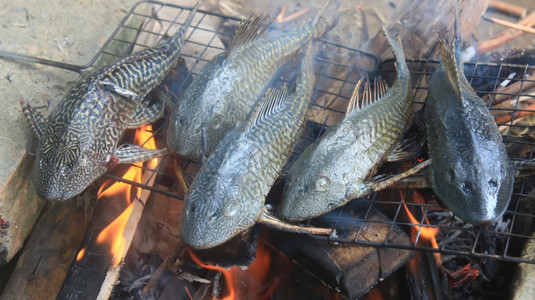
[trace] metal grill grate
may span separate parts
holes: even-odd
[[[535,263],[535,261],[521,258],[519,253],[522,245],[531,238],[530,228],[535,216],[529,207],[535,205],[533,189],[535,178],[528,177],[516,181],[511,204],[502,221],[495,226],[477,228],[459,221],[428,191],[391,191],[352,201],[349,205],[326,215],[322,220],[333,224],[336,232],[323,239],[335,242],[439,252],[445,254],[492,258],[518,262]],[[311,104],[307,129],[293,156],[294,159],[304,147],[318,138],[326,127],[341,119],[355,83],[362,73],[381,70],[381,74],[387,77],[395,72],[392,64],[384,63],[380,69],[375,55],[323,39],[315,43],[316,47],[336,52],[346,58],[345,63],[336,63],[332,58],[319,55],[314,62],[317,80]],[[533,76],[535,66],[499,63],[466,63],[467,76],[479,94],[487,99],[491,111],[511,116],[510,120],[498,124],[505,138],[505,143],[513,151],[512,160],[524,160],[532,157],[535,147],[535,140],[529,137],[530,127],[519,118],[519,112],[532,113],[521,107],[523,100],[535,97],[527,93],[500,91],[500,84],[506,80],[511,73],[516,72],[514,82],[525,87],[535,83]],[[132,52],[155,44],[165,36],[174,33],[186,17],[190,9],[180,6],[152,1],[136,3],[109,39],[86,66],[64,66],[48,62],[39,62],[80,71],[112,62]],[[238,20],[217,14],[200,11],[195,18],[182,54],[189,71],[183,73],[186,79],[197,74],[205,63],[222,50],[231,38]],[[438,61],[410,61],[408,63],[415,81],[414,89],[416,100],[421,102],[426,98],[428,78],[438,66]],[[169,182],[169,190],[147,186],[109,175],[113,179],[122,181],[179,199],[183,199],[183,194],[175,192],[176,176],[172,170],[170,160],[165,159],[160,161],[159,181]],[[364,228],[375,223],[387,228],[383,242],[371,242],[362,233]],[[391,234],[397,227],[407,232],[415,231],[414,242],[410,244],[400,244],[390,238]],[[433,247],[421,237],[429,228],[437,230],[438,249]],[[196,162],[188,161],[184,166],[186,178],[191,181],[197,169]],[[386,214],[392,221],[376,220],[372,212],[377,209]],[[154,133],[160,141],[165,141],[165,122]],[[339,235],[348,225],[357,230],[350,238]],[[416,225],[408,221],[405,206],[417,217]],[[512,105],[498,107],[497,103],[503,99]],[[489,240],[494,242],[489,248]]]

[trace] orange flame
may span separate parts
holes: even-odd
[[[264,243],[259,243],[256,259],[251,264],[246,271],[236,266],[232,267],[228,270],[218,266],[214,266],[203,263],[200,259],[195,256],[193,252],[188,249],[189,254],[193,261],[202,267],[208,269],[216,270],[222,272],[226,280],[229,294],[222,298],[213,298],[216,299],[228,300],[237,299],[269,299],[269,296],[273,291],[275,284],[270,284],[266,290],[263,285],[269,281],[269,275],[271,259],[271,255]]]
[[[85,254],[85,247],[81,249],[77,255],[76,260],[76,261],[80,261],[83,257]]]
[[[105,182],[97,194],[99,200],[103,197],[107,198],[124,199],[128,206],[121,214],[99,233],[96,240],[96,244],[105,244],[109,245],[111,254],[113,258],[113,267],[117,266],[122,259],[122,254],[125,250],[126,242],[123,234],[128,221],[134,207],[135,202],[132,197],[132,192],[135,192],[135,198],[139,198],[141,194],[141,188],[132,186],[123,182],[116,182],[108,186]],[[151,125],[146,125],[137,130],[134,140],[134,144],[140,145],[144,142],[143,147],[150,149],[156,149],[156,145],[151,133],[152,129]],[[142,162],[138,162],[131,166],[123,176],[124,179],[141,183],[142,181]],[[146,164],[148,168],[155,168],[158,162],[157,157]],[[85,253],[85,247],[77,254],[77,261],[81,260]]]
[[[415,243],[418,232],[424,240],[428,240],[432,247],[439,250],[438,244],[436,239],[436,235],[440,228],[429,227],[417,225],[410,228],[412,232],[411,237]],[[416,224],[420,224],[420,223],[409,210],[404,200],[402,200],[404,208],[411,223]],[[438,266],[441,267],[442,265],[442,259],[440,253],[434,253],[435,258]],[[419,202],[423,203],[423,198],[419,193],[415,192],[414,195],[415,202]],[[427,217],[423,218],[427,224],[430,225],[430,223]]]

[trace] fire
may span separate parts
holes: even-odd
[[[101,187],[97,194],[99,201],[103,198],[123,199],[128,206],[121,214],[99,233],[96,240],[96,244],[104,244],[109,246],[110,252],[113,258],[113,268],[121,262],[124,252],[127,251],[125,239],[123,235],[124,231],[133,209],[135,203],[134,199],[140,198],[141,188],[132,186],[123,182],[116,182],[110,185],[106,183]],[[141,145],[149,149],[156,149],[156,145],[151,133],[152,129],[151,125],[146,125],[137,130],[133,144]],[[122,177],[127,180],[142,183],[142,172],[143,162],[133,164]],[[158,162],[157,157],[146,163],[148,168],[155,168]],[[80,261],[85,253],[85,247],[78,253],[76,261]],[[132,192],[136,196],[132,199]]]
[[[411,237],[415,242],[418,232],[422,238],[430,243],[433,248],[438,249],[438,244],[436,239],[436,235],[440,228],[427,227],[418,225],[411,227],[412,234],[411,232]],[[416,224],[421,224],[418,221],[410,211],[403,200],[402,200],[404,208],[411,223]],[[425,203],[422,197],[419,193],[415,192],[414,195],[414,201],[418,203]],[[442,265],[442,259],[440,253],[434,253],[435,258],[438,266],[441,267]],[[424,219],[427,224],[430,225],[429,221],[426,216]]]
[[[76,261],[80,261],[83,257],[85,254],[85,248],[82,248],[77,255],[76,260]]]
[[[201,261],[195,256],[193,252],[188,250],[192,260],[203,268],[215,270],[222,272],[226,281],[229,294],[221,298],[213,298],[216,299],[228,300],[235,299],[268,299],[276,284],[269,284],[271,256],[270,251],[264,243],[260,242],[257,251],[257,255],[255,260],[251,264],[247,270],[243,270],[240,268],[235,266],[227,270],[218,266],[214,266],[206,264]],[[263,286],[267,283],[269,286]]]
[[[478,269],[472,268],[469,263],[460,270],[453,272],[448,271],[443,267],[441,254],[437,252],[438,253],[434,253],[435,259],[438,266],[447,276],[450,286],[453,287],[468,283],[474,280],[478,277],[479,273]],[[411,228],[411,237],[415,242],[418,232],[423,239],[428,241],[433,248],[439,249],[436,237],[436,235],[440,229],[416,225]],[[416,224],[421,224],[418,221],[410,211],[403,200],[402,200],[404,208],[411,223]],[[413,202],[418,203],[426,203],[420,193],[414,192]],[[424,219],[428,226],[430,223],[426,216]]]

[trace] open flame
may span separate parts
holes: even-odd
[[[415,242],[417,238],[421,237],[423,240],[428,241],[433,248],[439,249],[438,244],[436,238],[439,228],[429,227],[417,225],[411,227],[411,239]],[[402,200],[404,208],[411,223],[416,224],[421,224],[411,212],[403,200]],[[425,203],[424,199],[418,192],[414,192],[413,201],[417,203]],[[435,252],[434,255],[438,266],[441,267],[442,265],[442,258],[439,252]],[[425,217],[424,220],[426,224],[431,225],[427,217]]]
[[[275,283],[270,283],[269,278],[270,274],[271,254],[268,248],[263,242],[259,242],[257,249],[256,257],[246,271],[236,266],[232,267],[228,270],[218,266],[214,266],[204,263],[197,258],[192,251],[188,250],[189,254],[193,261],[202,267],[207,269],[218,270],[224,275],[227,285],[228,295],[221,298],[213,298],[222,300],[245,299],[268,299],[275,287]]]
[[[97,195],[100,202],[104,198],[123,199],[128,206],[121,214],[99,233],[96,240],[96,244],[104,244],[108,246],[113,259],[113,268],[121,262],[124,252],[127,251],[125,239],[123,235],[124,231],[135,204],[134,200],[140,197],[141,192],[141,188],[122,182],[115,182],[112,184],[104,183]],[[156,149],[156,145],[151,133],[152,129],[151,125],[140,127],[136,132],[133,144],[142,145],[146,148],[151,149]],[[132,165],[122,177],[127,180],[142,183],[142,171],[143,163],[139,162]],[[146,163],[148,168],[154,169],[158,163],[158,159],[156,158]],[[76,260],[79,261],[85,256],[85,247],[78,254]],[[134,193],[135,198],[131,197]]]
[[[435,252],[434,254],[437,265],[446,275],[450,286],[453,287],[468,283],[476,279],[479,274],[479,270],[472,268],[470,264],[466,265],[461,269],[452,273],[443,267],[442,258],[441,253]],[[402,200],[404,208],[411,223],[416,225],[411,227],[411,239],[415,242],[418,235],[424,240],[429,242],[432,247],[436,249],[439,249],[436,238],[439,228],[428,227],[419,225],[420,223],[410,211],[404,201]],[[413,201],[416,203],[426,203],[423,198],[418,192],[414,192],[413,197]],[[426,224],[431,225],[426,216],[424,220]]]

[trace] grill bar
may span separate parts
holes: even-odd
[[[520,257],[520,247],[531,238],[531,232],[522,232],[522,227],[535,221],[535,216],[527,207],[526,203],[534,201],[535,178],[528,177],[517,180],[509,208],[499,226],[478,228],[460,221],[436,199],[430,197],[426,203],[414,203],[408,200],[415,191],[398,191],[399,199],[383,198],[383,194],[374,194],[366,198],[354,200],[350,206],[358,205],[361,213],[357,216],[346,213],[345,207],[330,213],[324,217],[334,224],[333,233],[327,237],[312,237],[330,242],[435,252],[450,255],[497,259],[514,262],[535,263],[535,261]],[[510,121],[498,123],[507,146],[522,148],[524,154],[511,156],[513,160],[524,160],[533,158],[535,149],[535,139],[526,139],[523,135],[530,134],[529,125],[523,124],[516,112],[534,112],[521,106],[522,98],[535,98],[524,87],[535,85],[535,66],[527,64],[499,63],[478,61],[465,64],[465,73],[478,94],[487,100],[491,112],[512,114]],[[349,56],[370,61],[373,68],[368,70],[351,65],[345,65],[333,62],[327,58],[319,56],[315,59],[317,80],[311,108],[324,113],[326,117],[308,120],[306,133],[300,141],[304,146],[316,140],[326,128],[342,117],[354,85],[359,77],[364,73],[394,74],[392,61],[387,61],[380,65],[377,56],[329,40],[321,39],[315,43],[327,45]],[[187,14],[189,8],[156,1],[138,2],[127,14],[116,30],[88,64],[69,69],[79,71],[98,66],[103,62],[116,60],[127,54],[114,51],[117,47],[111,47],[116,43],[127,44],[130,51],[152,46],[123,38],[120,33],[128,30],[153,36],[157,41],[173,33],[180,24],[179,20]],[[188,41],[185,46],[202,50],[191,53],[185,50],[182,55],[189,71],[187,76],[196,76],[203,65],[218,52],[225,50],[215,41],[233,38],[228,25],[236,26],[240,20],[215,13],[199,11],[193,24],[190,37],[199,33],[213,35],[206,42]],[[421,78],[414,81],[414,92],[421,105],[427,90],[427,81],[440,64],[437,60],[408,60],[413,78]],[[375,222],[390,225],[384,241],[380,243],[366,241],[361,235],[364,225]],[[413,244],[409,246],[389,242],[389,238],[395,226],[410,233],[411,227],[418,229]],[[184,195],[174,193],[171,186],[168,190],[132,182],[107,174],[107,177],[182,200]],[[426,228],[438,228],[438,249],[432,248],[422,241],[421,232]],[[391,222],[368,220],[371,208],[388,209]],[[360,228],[354,238],[346,238],[335,235],[347,224]],[[187,180],[192,181],[197,167],[195,162],[187,161],[184,170]],[[500,241],[495,253],[486,253],[482,244],[489,239]],[[512,72],[516,73],[509,86],[516,83],[519,87],[518,92],[510,92],[499,85],[509,79]],[[413,212],[420,212],[416,217],[420,223],[414,224],[407,221],[404,205]],[[159,141],[165,140],[166,123],[162,122],[159,130],[154,133]],[[216,19],[215,23],[222,25],[218,28],[207,28],[203,21],[209,18]],[[129,22],[133,17],[143,20],[140,28],[130,26]],[[148,26],[152,22],[159,22],[163,29],[155,32]],[[157,19],[159,12],[165,11],[174,17],[170,19]],[[158,171],[158,176],[164,176],[176,180],[175,174]],[[506,101],[513,101],[515,105],[496,107]],[[37,58],[32,58],[34,62],[48,63]],[[330,70],[343,70],[343,76]],[[458,239],[465,241],[467,245],[458,245]],[[0,51],[0,58],[8,55]],[[295,150],[293,158],[300,154]],[[143,13],[152,10],[151,14]]]

